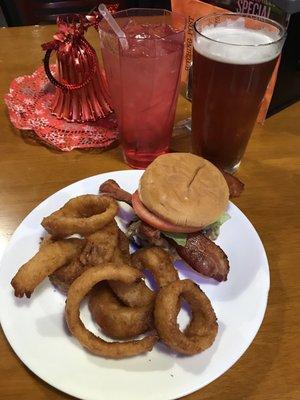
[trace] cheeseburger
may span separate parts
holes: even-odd
[[[111,195],[117,200],[125,202],[133,206],[136,216],[127,227],[127,237],[139,246],[160,246],[171,252],[171,254],[181,258],[195,270],[205,276],[220,281],[226,281],[229,270],[229,262],[225,252],[213,241],[218,237],[220,227],[229,217],[226,211],[230,197],[238,197],[243,190],[244,184],[235,177],[217,168],[207,160],[189,153],[169,153],[158,157],[147,167],[140,180],[138,190],[132,194],[125,191],[113,180],[106,181],[100,187],[100,192]]]

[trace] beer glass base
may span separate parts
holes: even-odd
[[[240,160],[238,163],[237,163],[232,167],[228,167],[224,168],[225,171],[231,174],[233,174],[239,169],[241,162]]]

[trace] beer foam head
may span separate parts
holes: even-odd
[[[194,47],[197,52],[206,57],[221,62],[231,64],[241,64],[246,65],[263,63],[271,60],[278,56],[282,48],[283,40],[281,41],[278,33],[265,30],[266,29],[259,30],[249,29],[244,27],[244,20],[238,20],[228,23],[223,23],[217,26],[207,26],[201,31],[201,35],[197,33],[194,38]]]

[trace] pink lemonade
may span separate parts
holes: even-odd
[[[144,168],[159,155],[168,152],[172,133],[178,95],[183,49],[184,31],[177,32],[169,24],[163,23],[158,24],[136,23],[133,18],[122,28],[125,33],[129,47],[124,50],[119,43],[117,47],[106,44],[102,45],[102,54],[113,105],[119,123],[120,137],[126,163],[135,168]]]

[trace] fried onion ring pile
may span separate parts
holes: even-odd
[[[143,248],[130,255],[128,238],[118,227],[115,218],[119,207],[114,199],[106,196],[84,195],[70,200],[60,209],[44,219],[42,224],[51,235],[44,239],[37,254],[20,268],[11,282],[17,297],[30,296],[36,287],[48,276],[52,284],[67,296],[65,310],[66,323],[71,333],[85,349],[99,356],[116,359],[129,357],[151,351],[157,340],[161,340],[174,351],[188,355],[199,353],[212,345],[218,331],[218,327],[215,314],[209,300],[199,287],[189,280],[180,280],[169,253],[158,247]],[[88,330],[80,320],[80,303],[87,295],[91,317],[104,333],[116,341],[108,342]],[[189,303],[192,314],[191,322],[184,331],[180,331],[177,320],[183,298]],[[150,289],[145,282],[144,271],[149,271],[155,280],[155,288]],[[147,334],[141,339],[136,339],[141,334]],[[79,234],[80,238],[70,236]]]
[[[56,237],[63,238],[75,234],[79,234],[85,236],[93,233],[99,230],[109,223],[116,215],[118,211],[118,206],[115,200],[110,197],[106,196],[93,195],[82,195],[71,199],[61,208],[42,220],[42,226],[52,235]]]
[[[134,356],[151,350],[157,340],[157,336],[153,333],[139,340],[134,340],[126,342],[107,342],[86,329],[80,318],[80,304],[82,300],[92,288],[96,284],[104,280],[118,280],[130,284],[142,277],[141,274],[137,269],[124,265],[120,268],[114,264],[106,264],[90,268],[73,282],[69,289],[66,304],[65,313],[66,321],[70,331],[73,335],[80,343],[84,347],[93,353],[103,357],[116,359],[121,358]]]
[[[218,326],[216,316],[209,300],[203,291],[195,284],[189,280],[178,280],[161,289],[158,293],[156,298],[154,314],[156,329],[161,340],[173,350],[182,354],[191,355],[201,352],[210,347],[214,341],[218,331]],[[178,304],[182,296],[189,304],[192,314],[192,319],[183,333],[180,329],[177,322],[178,310]]]

